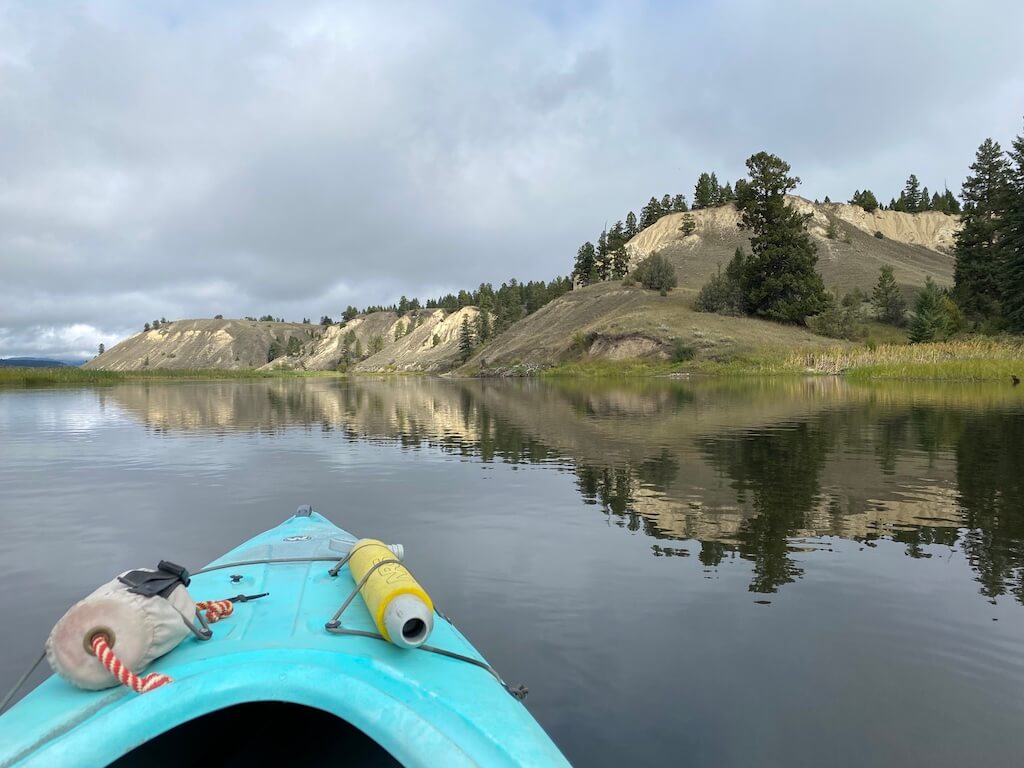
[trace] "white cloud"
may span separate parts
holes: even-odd
[[[270,314],[292,318],[337,315],[347,303],[362,305],[509,278],[547,278],[568,272],[577,244],[656,193],[690,191],[700,170],[735,180],[748,154],[766,148],[791,162],[807,196],[842,198],[868,185],[886,200],[912,171],[934,190],[945,180],[957,190],[978,143],[989,134],[1005,142],[1020,129],[1024,75],[1024,6],[1009,1],[978,8],[952,2],[828,4],[815,3],[573,4],[226,2],[182,5],[101,0],[61,6],[27,2],[6,4],[0,22],[0,354],[42,353],[78,323],[96,329],[93,342],[135,330],[152,317]]]

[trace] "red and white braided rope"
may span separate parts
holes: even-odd
[[[153,672],[142,678],[126,667],[110,647],[107,636],[99,633],[91,640],[91,647],[97,658],[118,682],[132,689],[138,693],[145,693],[173,681],[171,677],[161,673]]]
[[[196,603],[197,610],[206,610],[205,617],[208,623],[214,623],[232,614],[234,609],[234,605],[231,600],[211,600],[207,601],[201,601]]]
[[[115,654],[106,635],[99,633],[92,640],[90,645],[97,658],[117,681],[139,693],[145,693],[174,681],[171,677],[161,673],[153,672],[141,678],[127,667]],[[196,610],[205,611],[206,622],[213,623],[233,614],[234,606],[231,600],[210,600],[196,603]]]

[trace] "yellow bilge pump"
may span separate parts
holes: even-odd
[[[348,562],[353,579],[357,585],[370,573],[360,592],[381,635],[395,646],[403,648],[417,648],[425,642],[433,629],[433,607],[431,599],[404,565],[399,562],[394,551],[382,542],[374,539],[361,539],[352,546]]]

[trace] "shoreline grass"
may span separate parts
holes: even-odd
[[[1016,339],[975,337],[950,341],[911,345],[888,344],[875,347],[837,348],[827,350],[793,353],[786,360],[785,365],[813,374],[840,375],[856,380],[890,379],[895,380],[976,381],[1010,380],[1013,375],[1024,376],[1024,342]]]
[[[950,341],[912,345],[899,343],[860,347],[842,346],[821,350],[805,350],[720,361],[710,360],[694,360],[678,363],[638,360],[589,360],[564,363],[541,371],[539,376],[594,378],[617,377],[653,377],[691,374],[717,376],[840,376],[850,380],[959,381],[963,382],[1010,381],[1012,376],[1024,377],[1024,341],[1015,339],[975,337]]]
[[[115,371],[86,369],[74,367],[32,368],[0,368],[0,388],[20,388],[92,385],[108,385],[136,381],[189,381],[319,377],[340,377],[344,375],[331,371],[300,371],[284,370],[262,371],[254,369],[234,370],[200,369],[162,369],[131,371]]]
[[[839,376],[854,381],[958,381],[962,382],[1009,381],[1013,375],[1024,379],[1024,340],[1013,338],[972,337],[950,341],[921,344],[886,344],[874,346],[838,346],[826,349],[771,353],[725,360],[694,360],[676,362],[642,359],[609,360],[600,358],[570,361],[546,368],[535,369],[526,375],[543,378],[649,378],[694,375],[721,376]],[[107,385],[135,381],[185,381],[320,377],[346,377],[337,371],[255,370],[190,370],[170,369],[111,371],[66,367],[62,368],[0,368],[0,388],[23,388],[56,386]],[[358,374],[375,376],[430,375],[417,372],[386,372]],[[464,371],[463,376],[486,375],[481,371]]]

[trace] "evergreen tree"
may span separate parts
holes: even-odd
[[[714,203],[717,193],[717,189],[713,184],[711,175],[705,172],[701,173],[695,186],[693,210],[711,207]]]
[[[629,270],[629,254],[624,246],[613,251],[612,256],[611,279],[621,279],[625,277]]]
[[[146,332],[150,331],[150,324],[149,322],[145,322],[144,325],[144,332]]]
[[[961,207],[959,201],[947,187],[944,194],[944,212],[951,214],[961,214]]]
[[[638,232],[637,218],[634,212],[630,211],[627,215],[625,223],[625,231],[628,238],[630,239],[635,236]]]
[[[486,310],[481,310],[477,316],[475,322],[475,336],[480,344],[486,342],[491,336],[491,321],[489,312]]]
[[[267,356],[267,362],[270,362],[283,355],[284,349],[280,341],[276,338],[272,340],[269,346]]]
[[[1006,255],[1003,271],[1003,299],[1005,315],[1009,329],[1015,333],[1024,333],[1024,131],[1014,139],[1009,155],[1012,162],[1007,198],[1003,236]]]
[[[573,277],[580,285],[588,285],[593,279],[596,274],[596,251],[593,244],[588,241],[581,246],[578,250],[573,271]]]
[[[351,305],[347,306],[342,315],[343,321],[347,322],[355,318],[358,314],[358,309]]]
[[[730,183],[727,181],[725,185],[721,188],[720,199],[722,203],[729,203],[734,201],[736,196]]]
[[[927,186],[924,186],[921,191],[918,203],[918,212],[922,212],[930,210],[930,206],[931,200]]]
[[[625,245],[629,238],[627,237],[625,227],[622,221],[617,221],[611,228],[608,233],[607,246],[609,251],[613,253],[618,249]]]
[[[665,194],[662,199],[660,205],[661,215],[665,215],[673,212],[672,203],[672,199],[669,194]]]
[[[595,264],[598,280],[605,281],[610,278],[611,266],[611,252],[609,247],[608,234],[606,230],[600,234],[595,254]]]
[[[917,297],[909,325],[909,338],[912,343],[919,343],[948,339],[948,327],[942,303],[943,293],[931,279],[927,276],[925,287]]]
[[[954,291],[958,302],[969,316],[977,318],[994,318],[1000,314],[1001,283],[1006,257],[1006,251],[1001,237],[1008,199],[1010,167],[999,144],[987,138],[977,150],[975,162],[970,166],[972,173],[964,181],[962,192],[964,203],[961,228],[954,234],[955,246]]]
[[[898,204],[895,198],[891,198],[888,206],[888,210],[899,210],[897,207]]]
[[[463,361],[467,360],[472,353],[475,342],[468,317],[464,317],[460,325],[459,340],[459,346],[460,356]]]
[[[906,183],[901,199],[904,204],[903,210],[913,213],[919,211],[920,201],[920,193],[919,182],[915,174],[911,174]]]
[[[659,202],[655,197],[651,197],[648,203],[644,207],[641,212],[639,227],[640,230],[645,229],[655,223],[661,215],[661,206]]]
[[[696,228],[696,222],[692,214],[687,214],[682,217],[682,222],[678,230],[683,233],[683,237],[687,237],[695,232]]]
[[[937,192],[935,192],[931,198],[929,209],[934,211],[946,213],[946,199]]]
[[[672,205],[671,209],[673,213],[686,212],[688,209],[684,195],[680,193],[675,195],[672,200]]]
[[[806,317],[819,311],[824,307],[826,299],[823,282],[815,267],[817,262],[816,247],[806,229],[806,218],[786,202],[785,194],[797,186],[800,178],[789,176],[790,166],[779,157],[761,151],[746,160],[750,178],[749,189],[741,199],[742,210],[741,227],[751,232],[751,256],[747,259],[744,286],[744,302],[754,314],[786,322],[804,323]]]
[[[869,213],[875,211],[879,206],[877,199],[871,190],[866,189],[862,192],[857,189],[849,202],[859,206]]]
[[[99,343],[98,348],[98,355],[100,355],[104,354],[105,350],[105,346],[103,343]]]
[[[892,267],[887,265],[881,268],[879,278],[873,290],[871,301],[877,318],[883,322],[898,326],[903,324],[906,310],[906,304],[895,280]]]
[[[712,206],[717,206],[721,204],[721,188],[718,181],[717,176],[713,171],[710,175],[710,181]]]

